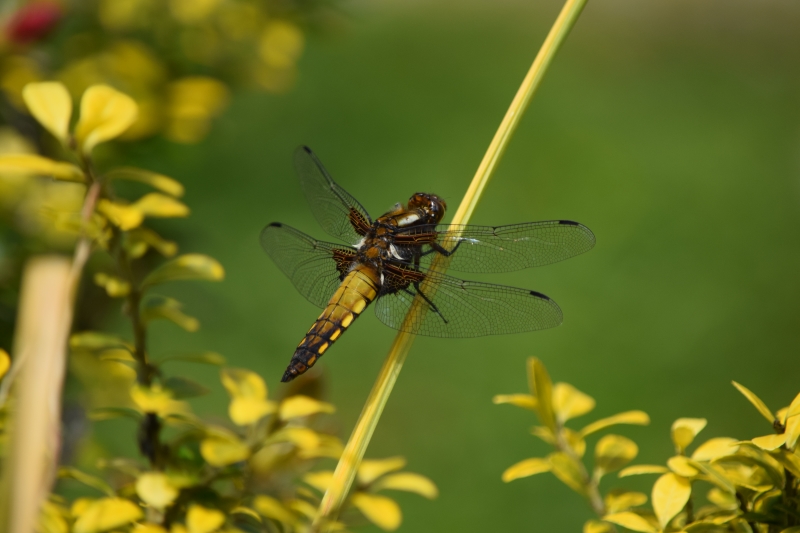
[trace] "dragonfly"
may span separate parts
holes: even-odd
[[[536,331],[560,325],[563,317],[561,309],[551,298],[537,291],[461,279],[445,274],[444,269],[470,273],[500,273],[550,264],[587,252],[595,245],[595,236],[586,226],[570,220],[555,220],[496,226],[441,224],[448,204],[436,194],[416,193],[404,204],[399,203],[374,220],[357,200],[333,180],[311,149],[303,145],[295,150],[294,161],[301,186],[316,219],[326,232],[346,244],[320,241],[285,224],[274,222],[266,226],[260,234],[260,244],[277,266],[308,301],[323,310],[298,345],[282,378],[282,382],[290,381],[310,369],[352,323],[373,303],[379,320],[391,328],[422,336],[459,338]]]

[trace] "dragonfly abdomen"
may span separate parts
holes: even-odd
[[[298,346],[282,378],[281,382],[288,382],[309,369],[341,335],[378,295],[379,279],[374,269],[365,265],[359,265],[347,274],[322,313],[314,323]]]

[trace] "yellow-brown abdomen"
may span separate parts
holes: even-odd
[[[347,274],[337,290],[322,313],[312,326],[298,346],[282,378],[282,382],[290,381],[310,368],[340,336],[377,296],[379,282],[377,273],[371,268],[365,265],[359,265]]]

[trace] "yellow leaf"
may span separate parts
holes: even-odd
[[[176,242],[166,240],[152,230],[143,227],[139,227],[130,231],[126,235],[125,248],[132,258],[138,258],[144,255],[149,247],[151,247],[166,257],[173,257],[178,249]]]
[[[84,175],[80,168],[72,164],[63,162],[55,161],[41,156],[30,154],[10,154],[6,155],[0,155],[0,173],[9,174],[34,174],[53,177],[60,180],[84,183],[86,180]]]
[[[167,533],[166,529],[159,525],[150,523],[145,524],[137,524],[134,528],[132,533]]]
[[[230,514],[241,514],[249,516],[255,520],[260,523],[262,522],[261,517],[257,512],[247,507],[241,506],[237,506],[230,511]]]
[[[94,280],[95,284],[103,288],[110,297],[123,297],[128,295],[130,291],[130,283],[115,276],[100,272],[99,272],[94,275]]]
[[[200,446],[200,452],[204,459],[212,466],[224,466],[242,461],[246,459],[250,456],[250,448],[246,444],[242,442],[234,435],[216,435],[210,436],[202,440]]]
[[[790,472],[797,478],[800,478],[800,457],[794,453],[787,450],[777,450],[774,454],[775,459],[779,462]]]
[[[335,408],[332,404],[320,401],[310,397],[302,395],[296,395],[285,399],[281,402],[279,410],[279,415],[282,420],[287,420],[293,418],[307,416],[319,413],[331,413],[335,412]]]
[[[188,533],[188,530],[183,525],[178,523],[173,523],[170,529],[170,533]]]
[[[64,85],[59,82],[41,82],[37,83],[29,83],[23,88],[22,95],[28,109],[40,124],[58,139],[63,144],[67,144],[68,133],[70,117],[72,112],[72,103],[69,93]]]
[[[104,498],[90,503],[82,512],[74,525],[74,533],[92,533],[105,531],[125,525],[142,517],[142,510],[131,501],[120,498]]]
[[[129,167],[122,167],[124,168],[114,169],[106,175],[106,179],[123,179],[143,183],[148,185],[165,193],[175,197],[181,197],[184,193],[184,188],[181,183],[171,178],[161,174],[141,169]]]
[[[617,435],[606,435],[599,440],[595,448],[595,468],[601,476],[607,473],[620,469],[636,457],[638,453],[638,446],[631,439]]]
[[[553,408],[559,422],[563,424],[567,420],[584,415],[594,409],[595,405],[595,400],[589,396],[567,383],[556,383],[553,389]]]
[[[612,514],[630,509],[630,508],[645,504],[648,498],[645,494],[638,492],[627,491],[623,489],[611,490],[605,497],[604,501],[607,513]]]
[[[177,325],[187,331],[192,332],[199,330],[199,321],[195,318],[184,314],[181,310],[182,305],[176,300],[164,297],[159,299],[149,301],[141,311],[141,319],[146,324],[153,320],[160,319],[167,320]]]
[[[660,465],[636,465],[625,468],[619,472],[618,477],[626,477],[635,475],[652,474],[662,474],[668,472],[669,469]]]
[[[138,112],[138,107],[134,100],[128,96],[106,85],[95,85],[88,88],[84,93],[81,101],[80,116],[75,132],[76,139],[79,146],[84,154],[89,154],[96,145],[117,137],[130,127],[136,119]]]
[[[698,475],[699,471],[693,466],[692,461],[683,456],[678,455],[670,458],[667,462],[668,467],[675,473],[686,478],[690,478]]]
[[[699,446],[697,448],[691,456],[694,461],[711,461],[717,458],[735,453],[738,448],[736,439],[725,437],[718,437],[710,439]]]
[[[351,497],[351,503],[370,521],[385,531],[395,531],[400,525],[402,520],[402,516],[400,508],[395,501],[384,496],[369,494],[362,492],[355,492]]]
[[[170,281],[181,280],[199,280],[218,281],[224,279],[224,269],[216,260],[208,256],[201,254],[184,254],[162,265],[148,275],[142,283],[142,288],[147,288],[154,285]]]
[[[398,490],[415,493],[429,499],[434,499],[438,497],[438,489],[432,480],[419,474],[408,472],[400,472],[386,475],[377,480],[371,487],[372,491],[391,490]]]
[[[619,424],[644,425],[648,425],[650,421],[649,416],[643,411],[634,410],[621,413],[607,418],[601,419],[589,424],[579,431],[580,435],[584,437],[611,426]]]
[[[768,420],[770,424],[773,424],[775,418],[773,414],[762,400],[750,390],[733,380],[732,383],[762,415]]]
[[[257,512],[267,518],[286,524],[293,524],[297,522],[296,516],[284,506],[281,502],[274,498],[263,495],[259,495],[254,498],[253,505]]]
[[[555,445],[556,441],[555,437],[553,433],[549,428],[542,426],[535,426],[531,428],[531,434],[539,438],[543,441],[548,444]]]
[[[655,483],[652,492],[651,499],[654,510],[662,529],[666,528],[671,519],[677,515],[685,506],[691,494],[691,483],[686,479],[673,473],[666,473],[659,478]]]
[[[609,524],[596,520],[588,520],[583,527],[583,533],[611,533],[612,531],[611,527]]]
[[[173,395],[171,391],[156,384],[151,387],[137,384],[131,390],[131,397],[136,405],[142,412],[149,413],[155,413],[161,416],[166,416],[170,414],[180,414],[188,412],[188,405],[183,402],[173,399]]]
[[[189,215],[189,208],[181,202],[169,196],[159,193],[149,193],[139,199],[131,206],[145,215],[143,216],[162,218],[185,217]]]
[[[136,482],[136,491],[139,497],[147,504],[158,509],[162,509],[170,505],[177,497],[179,492],[176,487],[172,485],[165,474],[158,472],[148,472],[140,475]]]
[[[530,476],[545,472],[550,471],[551,467],[548,460],[540,458],[528,458],[513,465],[504,471],[502,475],[502,480],[507,483],[513,480]]]
[[[793,526],[782,530],[781,531],[780,533],[800,533],[800,526]]]
[[[229,408],[229,416],[234,423],[241,426],[253,424],[265,416],[275,411],[275,404],[266,400],[267,394],[267,388],[262,378],[254,372],[244,369],[225,368],[221,370],[221,380],[232,399]]]
[[[791,450],[794,449],[800,436],[800,394],[798,394],[787,409],[786,417],[784,422],[786,439],[786,447]]]
[[[529,394],[510,394],[506,395],[497,395],[493,397],[493,404],[509,404],[535,411],[537,406],[537,402],[535,397]]]
[[[585,485],[587,480],[584,479],[579,466],[572,458],[565,453],[561,452],[554,452],[547,457],[553,474],[566,485],[582,495],[585,493]]]
[[[290,426],[283,428],[276,432],[269,438],[269,443],[289,441],[302,450],[313,450],[320,446],[320,439],[317,433],[310,429],[305,427]]]
[[[613,523],[634,531],[645,533],[658,533],[659,530],[641,516],[632,512],[622,512],[604,516],[603,520]]]
[[[295,499],[288,502],[288,504],[292,510],[304,515],[310,519],[314,519],[317,514],[317,509],[312,504],[307,501],[300,499]]]
[[[218,529],[225,522],[225,516],[221,511],[214,509],[209,509],[193,503],[189,508],[186,517],[186,525],[189,533],[209,533]]]
[[[69,525],[67,521],[68,513],[66,509],[55,502],[46,500],[42,504],[40,515],[39,514],[36,530],[37,533],[69,533]]]
[[[113,202],[106,199],[100,199],[97,205],[97,211],[108,218],[111,223],[118,227],[123,231],[127,231],[136,228],[141,225],[144,219],[144,214],[135,207],[131,205],[125,205]]]
[[[2,379],[5,375],[9,369],[11,364],[11,359],[7,352],[0,347],[0,379]]]
[[[96,501],[95,499],[86,497],[82,497],[75,500],[72,504],[70,508],[70,513],[72,517],[76,518],[82,515],[89,508],[92,503]]]
[[[303,481],[322,492],[326,492],[332,480],[334,472],[326,470],[326,471],[309,472],[303,476]]]
[[[528,360],[528,372],[529,386],[533,394],[537,400],[537,410],[541,423],[554,432],[556,431],[556,421],[553,406],[552,382],[542,362],[537,357],[530,357]]]
[[[359,483],[365,485],[369,485],[378,478],[385,474],[402,469],[406,464],[405,458],[399,456],[384,459],[374,460],[363,460],[358,469],[357,475]]]
[[[724,491],[717,487],[713,487],[707,494],[707,498],[709,501],[722,509],[729,510],[733,510],[738,508],[739,504],[735,495]]]
[[[69,343],[71,349],[82,349],[92,351],[99,351],[114,348],[124,348],[132,351],[133,347],[130,343],[116,336],[100,332],[86,331],[73,334],[70,338]]]
[[[782,434],[773,434],[754,438],[750,441],[755,445],[764,450],[771,451],[783,446],[787,439],[786,433]]]
[[[699,432],[706,426],[707,420],[703,418],[679,418],[672,423],[671,436],[678,453],[682,453],[691,443]]]

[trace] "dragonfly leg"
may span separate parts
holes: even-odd
[[[448,257],[454,253],[455,253],[458,248],[463,241],[463,240],[459,239],[453,249],[449,251],[447,250],[437,242],[430,242],[431,249],[427,252],[423,253],[424,256],[435,251],[440,253],[446,257]]]
[[[433,312],[440,316],[440,317],[447,325],[448,321],[442,314],[439,310],[437,306],[426,296],[419,286],[419,282],[415,282],[414,286],[417,292],[428,304]]]

